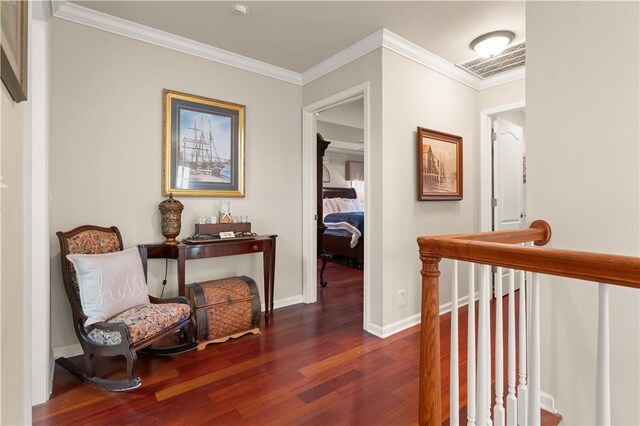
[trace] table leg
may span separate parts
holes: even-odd
[[[263,253],[264,292],[265,304],[265,323],[268,323],[270,318],[270,309],[272,297],[271,293],[272,287],[270,282],[271,272],[271,248],[272,244],[268,244]]]
[[[276,249],[276,241],[275,237],[271,237],[271,247],[270,270],[270,310],[272,314],[274,307],[274,295],[275,275],[275,271]]]
[[[178,248],[178,260],[177,268],[178,282],[178,286],[179,296],[184,296],[185,294],[185,252],[184,248]]]

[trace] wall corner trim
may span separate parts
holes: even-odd
[[[66,2],[54,11],[54,16],[61,19],[109,32],[158,46],[170,49],[237,68],[298,85],[302,85],[302,78],[300,74],[286,69],[240,55],[215,47],[116,17],[81,6]]]
[[[383,46],[383,40],[385,29],[381,29],[348,47],[327,59],[303,72],[302,75],[302,84],[305,85],[348,64],[373,51]]]
[[[452,63],[384,28],[380,29],[318,64],[301,73],[289,70],[199,42],[71,3],[54,1],[51,8],[54,17],[109,32],[204,59],[241,69],[275,79],[302,86],[309,83],[342,67],[379,48],[385,48],[455,80],[478,91],[525,78],[525,69],[519,69],[482,80],[457,67]]]
[[[457,67],[452,63],[433,53],[407,40],[388,30],[383,29],[383,47],[444,75],[478,91],[481,80],[480,79]]]

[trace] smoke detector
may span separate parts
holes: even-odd
[[[248,14],[249,10],[248,6],[246,4],[242,3],[234,3],[231,7],[232,12],[235,14],[244,15]]]

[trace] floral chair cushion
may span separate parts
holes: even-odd
[[[181,303],[168,303],[164,304],[151,304],[139,305],[129,309],[109,319],[108,323],[123,322],[128,329],[133,343],[137,342],[155,334],[165,329],[173,324],[190,316],[190,305]],[[121,343],[122,337],[120,333],[116,331],[107,331],[94,328],[88,333],[89,337],[97,343],[115,345]]]
[[[107,232],[95,230],[88,230],[79,233],[67,239],[68,250],[68,254],[102,254],[120,251],[120,243],[117,234],[111,231]],[[80,304],[80,293],[75,270],[71,263],[71,278],[77,300]]]

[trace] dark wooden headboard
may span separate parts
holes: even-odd
[[[355,189],[353,188],[323,187],[323,198],[346,198],[353,199],[357,198],[357,194]]]

